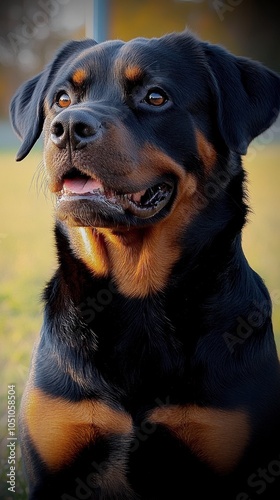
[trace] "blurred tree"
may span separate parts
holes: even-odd
[[[128,39],[136,35],[151,36],[159,36],[169,31],[182,30],[187,26],[199,36],[215,43],[221,43],[234,52],[248,56],[262,61],[273,69],[280,71],[280,51],[275,49],[280,45],[280,33],[278,27],[280,16],[280,4],[275,2],[265,2],[261,0],[129,0],[111,0],[110,29],[113,37]]]

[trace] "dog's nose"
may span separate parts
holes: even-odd
[[[69,143],[73,149],[80,149],[84,147],[95,139],[96,135],[101,127],[101,123],[93,117],[88,112],[81,110],[63,110],[53,121],[50,129],[51,139],[59,148],[64,149]]]

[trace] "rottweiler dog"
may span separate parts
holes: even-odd
[[[257,62],[233,55],[223,48],[200,40],[188,31],[151,39],[138,38],[128,42],[108,41],[99,44],[89,39],[66,43],[42,72],[21,86],[10,104],[13,127],[23,141],[16,160],[26,157],[43,130],[44,138],[44,161],[49,188],[55,197],[55,233],[58,261],[57,271],[44,290],[44,324],[33,356],[31,372],[21,406],[21,446],[32,500],[134,500],[194,499],[248,500],[280,499],[280,369],[271,322],[271,300],[262,279],[251,269],[242,251],[241,236],[247,213],[246,180],[241,158],[251,141],[273,124],[280,110],[280,76]]]

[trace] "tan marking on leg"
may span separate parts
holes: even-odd
[[[72,462],[77,454],[87,445],[92,442],[99,436],[105,436],[117,434],[130,434],[132,430],[132,421],[130,415],[125,412],[115,410],[103,402],[94,400],[84,400],[80,402],[72,402],[62,398],[49,396],[36,387],[26,393],[22,415],[33,443],[40,456],[50,470],[55,471]]]
[[[191,450],[196,455],[218,473],[225,474],[233,470],[241,459],[246,447],[249,437],[250,429],[247,414],[241,410],[235,410],[229,411],[211,408],[205,408],[194,405],[186,406],[174,406],[176,405],[165,408],[157,408],[150,413],[149,421],[166,426],[177,438],[185,443]]]

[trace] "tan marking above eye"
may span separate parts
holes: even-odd
[[[133,82],[135,82],[141,80],[143,77],[143,73],[142,69],[138,66],[128,66],[125,71],[124,74],[127,79]]]
[[[85,69],[83,68],[78,68],[74,73],[72,77],[72,80],[74,84],[79,85],[83,85],[87,77],[87,73]]]
[[[156,408],[149,415],[148,420],[155,424],[160,424],[166,427],[180,440],[187,445],[198,458],[207,463],[212,469],[221,474],[226,474],[233,470],[242,457],[249,439],[250,429],[248,415],[241,410],[225,410],[214,408],[200,407],[196,405],[179,406],[175,405],[164,408]]]
[[[87,445],[95,440],[97,436],[104,436],[112,434],[130,434],[132,430],[132,421],[130,415],[123,411],[114,409],[104,402],[95,400],[85,400],[78,402],[73,402],[62,398],[49,396],[37,388],[32,388],[25,396],[23,407],[23,418],[27,426],[28,433],[38,453],[49,469],[55,471],[72,462],[77,454]]]

